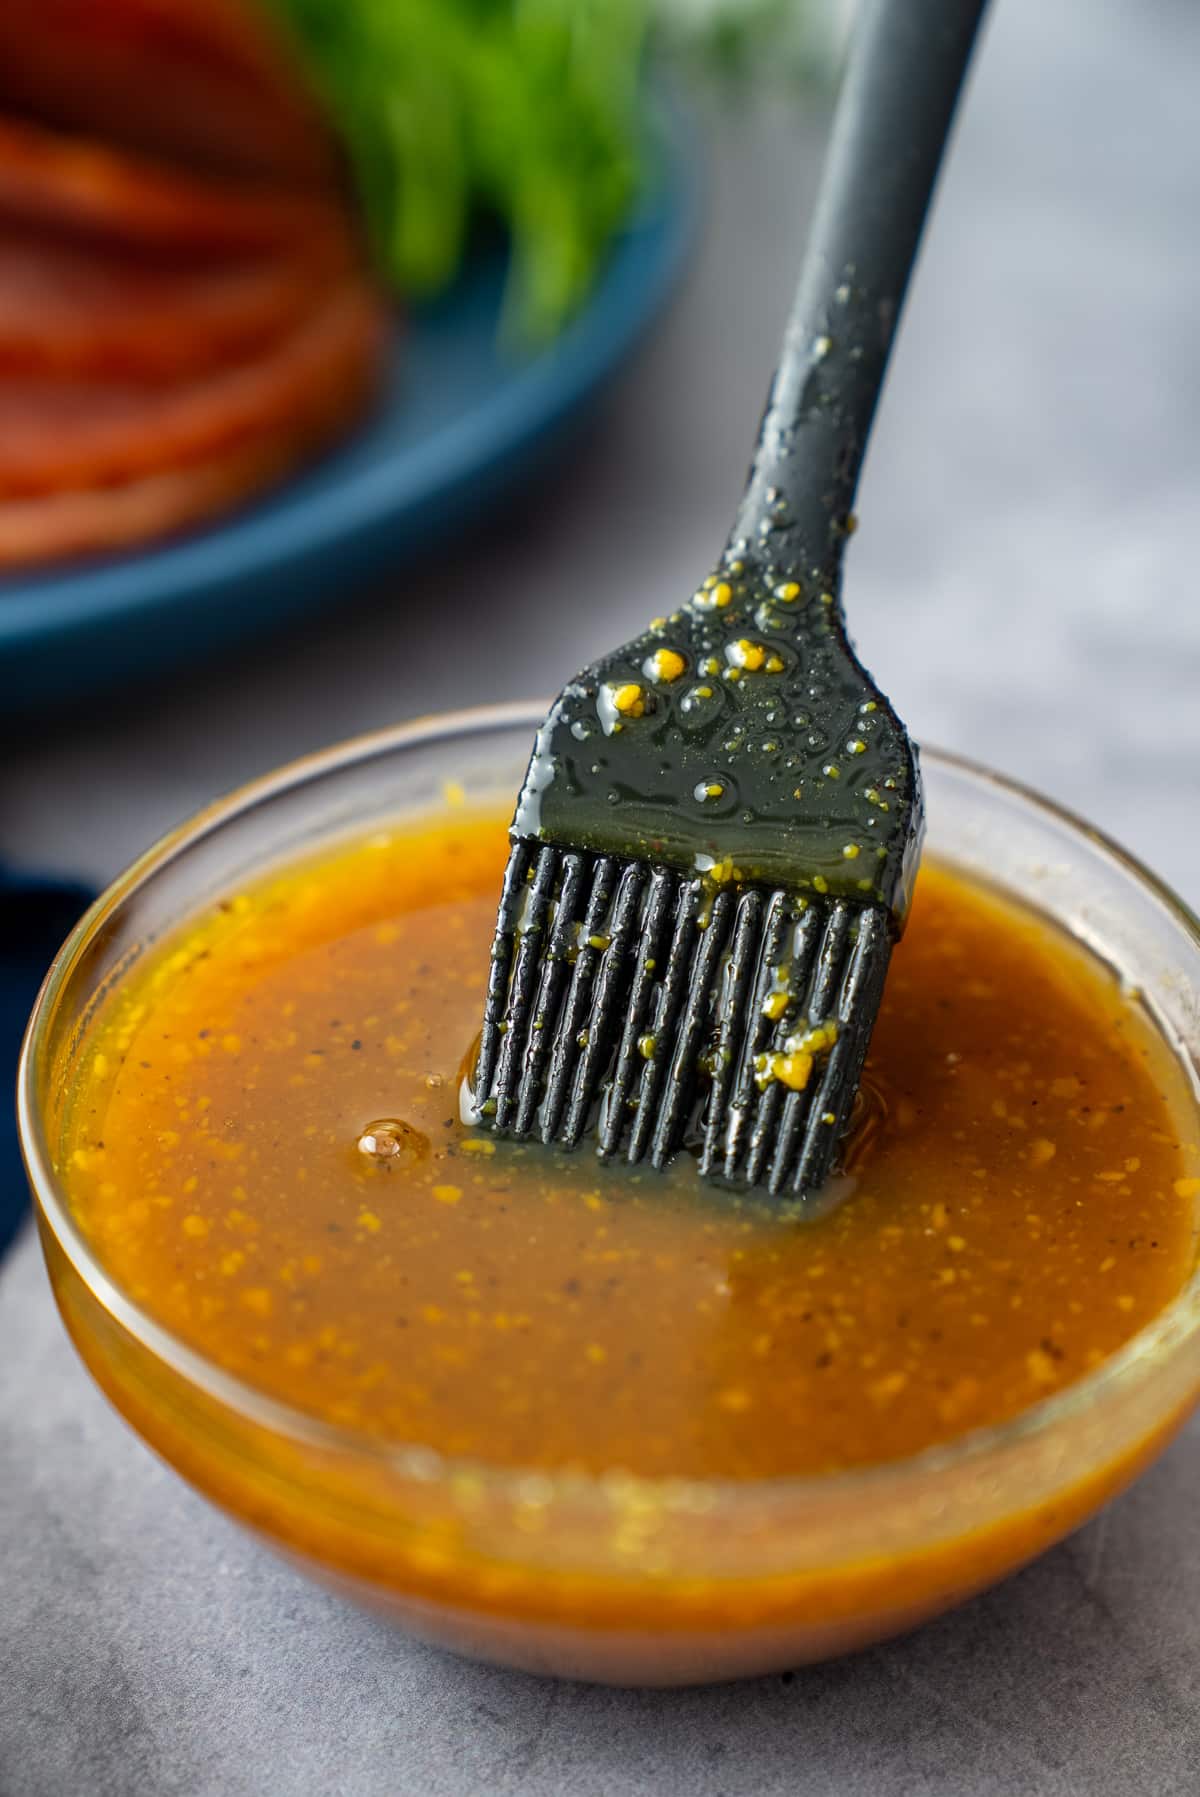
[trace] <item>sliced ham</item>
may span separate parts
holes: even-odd
[[[360,406],[378,370],[385,330],[383,307],[373,289],[360,279],[345,280],[308,318],[254,360],[163,389],[108,383],[69,383],[11,378],[0,383],[0,497],[29,496],[125,482],[170,468],[209,460],[243,445],[292,433],[310,443],[332,421],[335,427]]]
[[[283,438],[267,438],[184,469],[155,474],[115,487],[57,493],[33,499],[0,500],[0,571],[84,556],[110,553],[147,545],[207,521],[250,499],[291,471],[315,447],[313,435],[292,434]]]
[[[0,0],[0,106],[22,111],[60,128],[98,134],[114,145],[180,161],[215,173],[268,178],[298,185],[331,183],[339,162],[331,135],[292,53],[264,5],[244,0]]]
[[[174,255],[245,254],[345,238],[347,226],[335,201],[287,192],[259,183],[226,181],[175,171],[162,164],[8,116],[0,116],[0,236],[19,228],[64,232],[85,238]]]
[[[268,487],[342,435],[365,410],[380,375],[389,328],[389,310],[369,274],[360,234],[347,207],[337,146],[287,46],[258,0],[0,0],[0,568],[128,549],[202,523]]]
[[[31,376],[56,380],[173,381],[247,359],[291,330],[347,269],[351,248],[331,243],[304,251],[198,267],[39,235],[15,233],[0,240],[0,380]]]

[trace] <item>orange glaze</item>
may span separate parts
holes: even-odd
[[[315,1417],[377,1436],[503,1465],[756,1480],[892,1461],[1019,1412],[1102,1362],[1176,1294],[1194,1266],[1195,1109],[1181,1071],[1142,1010],[1099,965],[1033,915],[936,865],[926,866],[874,1040],[849,1177],[815,1221],[701,1186],[685,1156],[665,1177],[493,1141],[458,1122],[458,1072],[479,1021],[497,887],[507,848],[502,820],[462,812],[359,842],[251,886],[144,956],[110,992],[90,1026],[60,1121],[60,1166],[77,1220],[112,1279],[159,1322],[239,1379]],[[404,1125],[365,1144],[368,1124],[390,1118]]]

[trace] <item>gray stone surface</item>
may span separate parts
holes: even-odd
[[[0,1791],[7,1797],[287,1794],[618,1794],[1040,1797],[1200,1791],[1200,1547],[1193,1526],[1200,1434],[1194,1427],[1103,1519],[1002,1588],[910,1639],[826,1669],[719,1690],[654,1696],[555,1686],[462,1664],[417,1647],[311,1589],[212,1513],[135,1444],[72,1360],[27,1236],[0,1274]],[[873,447],[848,598],[861,645],[920,736],[983,757],[1092,815],[1200,903],[1200,613],[1194,601],[1200,549],[1200,12],[1186,0],[998,0]],[[131,702],[49,724],[43,742],[7,748],[0,771],[0,854],[103,876],[212,792],[331,738],[437,706],[537,692],[686,592],[721,538],[739,484],[812,192],[819,121],[724,121],[713,131],[711,227],[684,296],[568,462],[525,504],[471,543],[432,544],[425,564],[333,607],[319,626]],[[432,601],[457,621],[453,642],[410,621]]]

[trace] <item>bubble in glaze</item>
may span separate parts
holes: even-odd
[[[409,1123],[397,1118],[382,1118],[368,1123],[357,1138],[357,1149],[371,1162],[399,1166],[415,1164],[428,1155],[431,1145],[428,1137]]]

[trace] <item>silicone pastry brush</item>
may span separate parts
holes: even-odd
[[[850,53],[810,243],[744,496],[720,563],[682,607],[586,669],[556,699],[537,737],[513,821],[468,1114],[486,1129],[572,1147],[594,1129],[600,1153],[663,1166],[685,1140],[697,1147],[702,1174],[806,1198],[828,1177],[851,1110],[892,951],[910,900],[923,827],[917,753],[895,711],[856,659],[846,634],[839,585],[855,490],[898,316],[984,0],[868,0]]]

